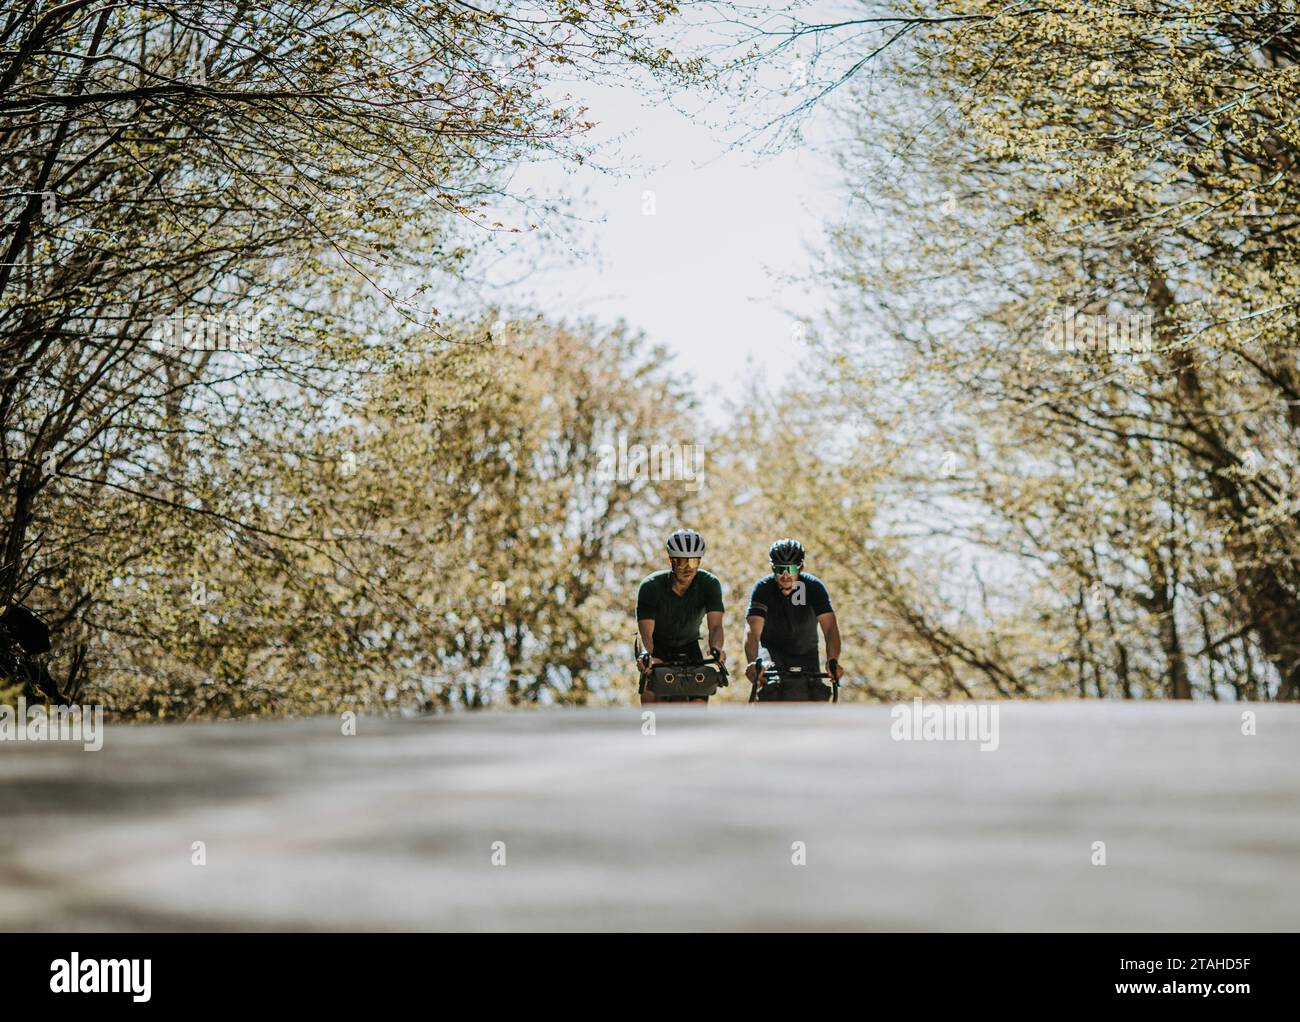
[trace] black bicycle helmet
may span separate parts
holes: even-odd
[[[772,544],[769,550],[769,558],[772,565],[783,564],[802,564],[805,559],[805,552],[801,543],[796,540],[787,538],[778,540]]]
[[[680,529],[673,532],[668,539],[666,546],[668,554],[672,557],[701,557],[705,549],[705,544],[701,536],[697,531],[689,529]]]

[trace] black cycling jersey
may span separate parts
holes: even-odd
[[[807,665],[816,671],[818,660],[818,616],[834,611],[825,584],[813,575],[800,572],[790,596],[782,593],[773,573],[759,580],[754,586],[746,616],[765,618],[761,641],[779,667],[785,664]]]

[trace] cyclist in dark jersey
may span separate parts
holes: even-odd
[[[684,655],[694,660],[704,659],[698,643],[701,623],[707,617],[709,651],[725,664],[723,622],[724,609],[721,583],[713,574],[698,568],[705,548],[703,538],[695,530],[676,530],[667,541],[670,569],[655,572],[643,579],[638,591],[636,614],[641,643],[649,655],[641,662],[641,703],[691,701],[707,702],[707,696],[679,697],[657,696],[647,688],[646,678],[653,665]]]
[[[787,674],[785,669],[798,666],[804,672],[819,673],[818,627],[826,637],[827,673],[838,679],[844,675],[838,663],[841,644],[837,622],[826,587],[818,578],[802,572],[805,550],[797,540],[785,539],[774,543],[768,552],[774,571],[758,581],[753,588],[746,616],[745,654],[747,663],[746,676],[751,682],[766,683],[757,661],[761,641],[781,677],[780,685],[766,697],[784,701],[825,701],[831,697],[831,687],[816,678]]]

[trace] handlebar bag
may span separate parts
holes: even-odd
[[[650,676],[649,687],[652,692],[660,696],[713,696],[719,687],[720,673],[717,664],[682,665],[678,664],[662,664],[653,666]]]

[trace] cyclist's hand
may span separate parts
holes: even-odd
[[[717,648],[711,648],[710,652],[718,661],[720,665],[725,665],[726,659],[725,651]]]
[[[745,677],[752,683],[759,682],[762,676],[759,667],[758,663],[750,663],[745,670]]]
[[[839,664],[837,660],[829,660],[827,664],[827,673],[833,676],[837,681],[844,676],[844,670]]]

